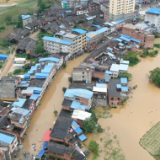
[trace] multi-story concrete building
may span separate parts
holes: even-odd
[[[122,19],[130,19],[134,17],[134,16],[135,0],[110,0],[109,18],[114,21],[116,21]]]
[[[32,23],[32,19],[30,15],[21,15],[23,23],[23,27],[27,25],[28,24]]]
[[[78,68],[74,68],[72,72],[72,78],[74,82],[82,82],[91,83],[92,79],[92,70],[90,68],[76,67]]]
[[[82,49],[86,47],[86,31],[81,29],[74,29],[73,28],[72,33],[64,33],[64,34],[59,37],[61,38],[53,37],[46,37],[48,36],[43,37],[44,43],[44,48],[50,53],[68,53],[70,58],[74,53],[82,52],[84,50]]]

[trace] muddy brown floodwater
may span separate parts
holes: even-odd
[[[133,77],[131,83],[130,81],[128,85],[132,87],[136,85],[139,86],[128,96],[130,97],[127,103],[124,108],[111,109],[110,113],[114,116],[108,119],[100,119],[99,122],[102,126],[104,128],[110,127],[110,130],[98,135],[92,134],[86,142],[87,145],[91,139],[96,140],[99,142],[101,148],[103,147],[102,143],[99,139],[100,137],[104,137],[107,132],[111,135],[116,135],[120,145],[127,160],[154,160],[154,158],[145,150],[140,146],[139,142],[143,135],[153,126],[160,121],[160,88],[156,87],[155,85],[150,83],[148,78],[150,69],[151,70],[157,67],[160,67],[160,49],[159,54],[153,58],[149,57],[142,59],[140,63],[133,67],[130,67],[129,70]],[[98,160],[104,159],[104,153],[100,153]],[[154,43],[160,43],[160,39],[156,39]]]
[[[68,87],[69,86],[68,77],[72,76],[71,75],[72,69],[80,64],[89,54],[84,54],[84,55],[80,57],[68,62],[67,65],[68,66],[64,69],[62,69],[57,73],[55,78],[49,88],[45,93],[41,101],[41,104],[37,109],[32,117],[30,126],[27,131],[27,135],[23,143],[24,146],[20,153],[19,158],[22,154],[22,151],[26,150],[28,152],[32,153],[33,155],[37,155],[38,151],[41,150],[42,142],[40,142],[46,131],[47,130],[52,127],[53,122],[55,121],[57,117],[55,117],[53,111],[56,109],[58,112],[59,113],[61,109],[61,104],[63,100],[64,97],[63,96],[62,88],[64,87]],[[36,144],[36,151],[34,151],[31,147],[32,144]]]

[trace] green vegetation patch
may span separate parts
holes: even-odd
[[[154,126],[142,137],[140,141],[140,145],[145,149],[153,156],[156,158],[156,157],[160,156],[160,137],[159,139],[160,135],[160,122],[159,122]]]

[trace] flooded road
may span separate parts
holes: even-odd
[[[100,150],[103,146],[103,142],[99,141],[100,137],[105,137],[106,134],[112,135],[116,135],[125,156],[127,160],[154,160],[154,158],[145,150],[140,146],[139,142],[143,135],[153,126],[160,121],[160,89],[149,82],[148,75],[149,77],[149,71],[157,67],[160,67],[160,50],[159,53],[155,58],[148,57],[143,59],[142,58],[140,63],[133,67],[130,67],[129,70],[133,77],[131,83],[130,81],[128,85],[132,87],[136,85],[138,86],[133,92],[129,94],[129,99],[127,103],[124,108],[111,109],[110,113],[114,116],[108,119],[99,119],[99,122],[105,130],[109,126],[110,130],[98,135],[93,134],[86,143],[88,144],[90,140],[98,140],[100,146]],[[100,155],[99,160],[104,159],[104,154]],[[156,43],[160,43],[160,39],[156,39]]]
[[[22,155],[22,151],[26,150],[26,151],[31,153],[34,155],[36,155],[37,154],[40,149],[41,151],[42,142],[40,142],[46,131],[47,130],[51,128],[53,123],[56,119],[57,117],[54,116],[54,110],[57,110],[58,112],[59,113],[61,109],[61,104],[63,100],[64,97],[63,96],[62,88],[64,87],[68,87],[69,83],[67,78],[71,76],[71,74],[73,67],[75,67],[79,65],[79,63],[83,61],[88,55],[89,54],[84,54],[84,55],[80,57],[75,59],[68,62],[67,65],[66,69],[63,69],[63,68],[57,73],[55,78],[49,88],[45,93],[41,101],[41,104],[37,109],[32,117],[30,126],[27,131],[27,135],[23,143],[24,146],[22,150],[21,149],[21,153]],[[32,144],[36,144],[36,151],[34,151],[31,147]],[[20,154],[19,158],[21,156]]]

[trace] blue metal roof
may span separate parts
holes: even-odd
[[[89,107],[85,105],[83,105],[79,102],[75,101],[72,101],[72,103],[70,107],[70,108],[80,110],[89,110]]]
[[[93,17],[86,17],[87,20],[93,20]]]
[[[134,41],[138,43],[141,43],[141,41],[137,39],[131,37],[123,34],[122,33],[120,38],[124,38],[125,41],[125,39],[128,40],[126,39]]]
[[[73,120],[72,123],[72,125],[71,125],[74,130],[80,127],[80,125],[76,122]]]
[[[98,33],[96,34],[100,34],[108,30],[108,28],[106,27],[104,27],[94,32]]]
[[[58,58],[52,57],[49,57],[45,58],[41,58],[40,57],[39,62],[50,61],[55,62],[59,62],[60,59]]]
[[[106,25],[113,26],[115,25],[109,22],[106,22],[104,24]]]
[[[121,84],[116,84],[117,89],[118,88],[121,88]]]
[[[0,142],[5,142],[3,143],[11,144],[15,137],[4,133],[0,133]]]
[[[114,21],[115,24],[119,24],[127,20],[125,19],[120,19],[122,20]]]
[[[91,91],[89,91],[85,89],[67,89],[64,95],[65,97],[69,97],[74,98],[72,97],[76,96],[88,99],[92,98],[93,94],[93,92]]]
[[[23,107],[23,106],[26,101],[26,99],[19,98],[14,102],[12,104],[13,106],[22,107]]]
[[[125,37],[122,36],[119,38],[128,42],[131,40]]]
[[[60,25],[59,28],[65,28],[65,26],[64,25]]]
[[[102,84],[96,83],[96,87],[103,88],[107,88],[107,84]]]
[[[39,95],[40,94],[32,94],[29,99],[32,99],[36,101],[38,99]]]
[[[127,86],[123,87],[122,85],[121,90],[121,91],[128,92],[129,90]]]
[[[124,77],[120,78],[121,85],[122,84],[127,84],[128,82],[127,78],[125,77]]]
[[[72,10],[67,10],[64,12],[68,13],[72,12]]]
[[[8,56],[9,55],[0,54],[0,58],[1,57],[7,58]]]
[[[99,25],[92,24],[92,26],[94,26],[100,29],[102,27]]]
[[[91,39],[88,37],[86,37],[86,41],[89,41]]]
[[[48,142],[44,142],[43,147],[43,149],[46,149],[48,145]]]
[[[75,132],[78,134],[82,133],[83,131],[82,132],[81,128],[77,128],[76,130],[75,128]]]
[[[71,45],[73,43],[71,41],[63,40],[56,37],[51,37],[45,36],[44,35],[43,40],[51,41],[57,43],[68,45]]]
[[[76,28],[71,31],[76,32],[80,34],[85,34],[87,31],[84,30],[79,28]]]
[[[21,81],[20,84],[26,84],[28,82],[26,81]]]
[[[112,51],[113,49],[114,48],[107,47],[107,49]]]
[[[38,155],[36,156],[41,157],[44,155],[45,151],[45,150],[42,149],[38,154]]]
[[[156,14],[160,15],[160,8],[150,8],[150,9],[145,12],[148,13]]]
[[[87,139],[87,137],[83,134],[79,136],[80,141],[83,141]]]
[[[21,15],[21,16],[23,20],[31,17],[30,15]]]

